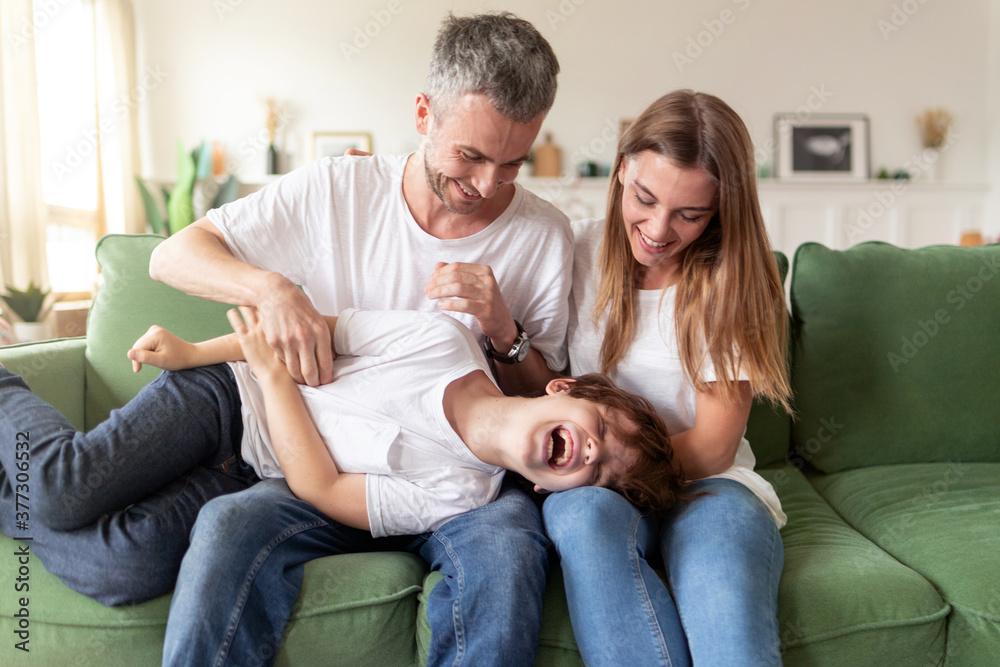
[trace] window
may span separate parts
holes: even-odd
[[[60,293],[88,293],[92,291],[97,273],[94,246],[104,230],[100,167],[100,140],[97,123],[94,9],[92,0],[62,0],[57,4],[35,0],[36,13],[49,15],[49,23],[38,31],[34,40],[38,87],[38,99],[43,171],[43,195],[48,208],[47,233],[47,255],[50,283],[53,290]]]

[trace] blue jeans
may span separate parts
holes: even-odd
[[[292,495],[283,479],[264,480],[246,491],[217,498],[205,505],[192,533],[190,549],[184,558],[170,610],[164,649],[164,665],[246,665],[271,664],[301,586],[304,562],[327,555],[386,550],[415,552],[445,576],[429,595],[427,616],[433,633],[428,665],[533,665],[538,643],[542,601],[548,566],[547,545],[537,508],[524,492],[506,484],[497,501],[450,520],[437,531],[423,535],[382,538],[337,523]]]
[[[555,494],[547,499],[543,508],[544,523],[561,559],[573,628],[582,655],[588,665],[657,665],[756,666],[781,664],[777,618],[777,591],[783,565],[783,547],[778,530],[765,505],[743,485],[728,479],[707,479],[694,482],[690,491],[712,493],[680,503],[662,524],[638,511],[617,494],[601,488],[587,487]],[[651,570],[658,546],[670,591]]]
[[[122,408],[89,433],[77,432],[58,411],[32,393],[21,378],[0,367],[0,530],[9,537],[31,537],[31,549],[49,571],[74,589],[107,605],[135,603],[168,593],[173,587],[195,518],[203,505],[214,497],[246,488],[257,477],[236,456],[242,434],[239,394],[229,367],[222,365],[162,374]],[[25,530],[15,522],[15,496],[19,472],[24,473],[30,520]],[[15,448],[18,432],[30,443],[27,471],[18,470]]]

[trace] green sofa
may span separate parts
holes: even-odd
[[[1000,665],[1000,337],[992,327],[1000,325],[1000,247],[903,250],[882,243],[866,243],[843,252],[808,243],[797,250],[791,282],[793,379],[797,417],[794,421],[762,404],[754,407],[748,432],[761,472],[776,488],[790,521],[784,529],[785,567],[780,589],[779,620],[784,660],[787,665]],[[160,239],[153,236],[109,236],[96,249],[104,278],[89,318],[87,337],[1,348],[0,359],[81,428],[91,428],[157,374],[153,368],[134,376],[124,355],[131,343],[155,322],[195,340],[226,332],[225,306],[189,297],[148,279],[148,256]],[[423,562],[410,554],[361,554],[323,558],[308,565],[302,594],[283,643],[263,642],[260,658],[277,653],[277,664],[421,665],[430,637],[423,606],[439,575],[428,573]],[[169,596],[131,607],[107,608],[64,587],[33,558],[30,565],[30,654],[14,649],[18,627],[13,540],[0,536],[6,565],[0,568],[0,665],[153,665],[159,663]],[[554,564],[546,597],[538,664],[581,664],[567,615],[559,569]]]

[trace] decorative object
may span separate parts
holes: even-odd
[[[269,143],[267,154],[266,174],[273,175],[281,173],[279,162],[279,155],[276,146],[276,139],[280,126],[280,120],[284,115],[284,109],[283,104],[279,103],[275,98],[271,97],[265,100],[267,108],[266,128],[268,133]]]
[[[362,132],[313,132],[311,143],[311,159],[315,160],[325,157],[336,157],[343,156],[349,148],[372,153],[372,137],[370,133]]]
[[[44,340],[50,337],[50,329],[49,324],[41,321],[48,313],[51,308],[51,304],[45,308],[45,303],[51,292],[42,290],[31,281],[24,292],[10,285],[6,286],[8,294],[0,296],[9,309],[15,313],[22,321],[13,324],[15,334],[20,341],[27,342]]]
[[[777,146],[776,175],[780,180],[793,181],[862,181],[869,179],[869,121],[866,114],[817,114],[804,118],[799,114],[790,113],[775,115],[775,135]]]
[[[534,149],[534,177],[560,177],[562,170],[562,150],[552,142],[552,133],[546,133],[544,143]]]
[[[165,216],[141,177],[134,177],[138,186],[150,229],[156,234],[167,236],[177,232],[201,217],[211,208],[216,208],[237,198],[238,182],[234,175],[217,177],[212,174],[218,160],[219,145],[211,152],[204,141],[190,153],[178,141],[177,150],[178,171],[177,180],[172,191],[161,189],[166,211]]]
[[[979,230],[966,230],[961,234],[959,246],[980,246],[984,244],[984,238],[982,234]]]
[[[922,145],[925,149],[922,162],[923,179],[927,182],[936,182],[940,176],[940,158],[948,138],[949,132],[954,119],[951,113],[942,108],[926,109],[921,115],[916,117],[916,121],[921,138]]]

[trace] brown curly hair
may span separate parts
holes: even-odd
[[[603,405],[620,418],[608,420],[608,427],[628,451],[636,455],[624,474],[611,481],[607,486],[622,495],[641,510],[664,513],[673,507],[678,500],[690,497],[682,492],[684,481],[681,465],[675,460],[667,427],[650,402],[644,398],[621,389],[607,376],[598,372],[575,377],[568,390],[569,396]]]

